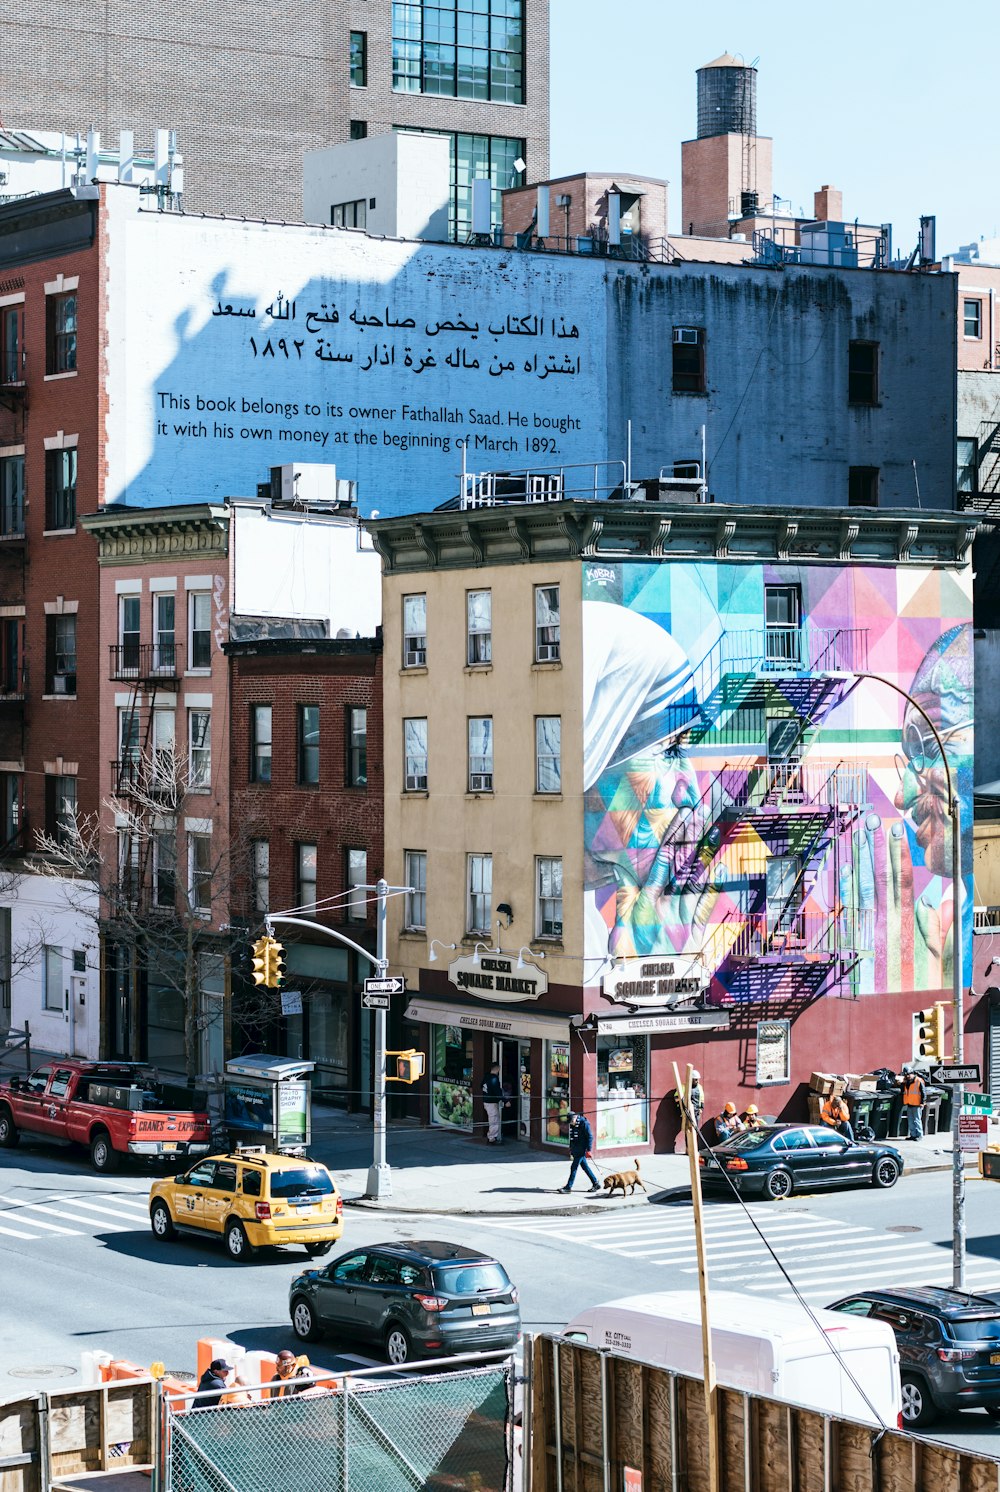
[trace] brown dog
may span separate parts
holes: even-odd
[[[613,1196],[616,1190],[620,1188],[624,1198],[627,1187],[630,1194],[634,1193],[637,1184],[645,1194],[646,1190],[640,1176],[640,1164],[638,1159],[634,1159],[634,1169],[610,1174],[604,1178],[604,1186],[607,1190],[609,1197]]]

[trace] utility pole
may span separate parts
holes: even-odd
[[[702,1209],[701,1179],[698,1158],[698,1137],[689,1098],[693,1068],[689,1062],[682,1086],[678,1066],[674,1061],[673,1068],[676,1092],[679,1097],[689,1163],[697,1251],[703,1354],[703,1372],[708,1448],[709,1492],[721,1492],[715,1364],[712,1350],[708,1295],[708,1273]]]

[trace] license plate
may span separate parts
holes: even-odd
[[[308,1203],[303,1204],[296,1204],[295,1210],[298,1215],[313,1213],[313,1205]]]
[[[163,1142],[162,1148],[164,1152],[175,1152],[177,1149],[177,1142]]]
[[[472,1314],[478,1316],[490,1314],[491,1308],[490,1303],[480,1303],[472,1305]]]
[[[992,1353],[990,1356],[990,1361],[991,1365],[996,1365],[1000,1364],[1000,1353]]]

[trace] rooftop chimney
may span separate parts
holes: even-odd
[[[829,185],[824,185],[814,193],[814,216],[817,221],[843,222],[843,195],[841,191]]]

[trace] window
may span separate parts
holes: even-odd
[[[7,851],[19,846],[22,820],[22,774],[12,772],[2,772],[0,776],[0,811],[2,819],[0,848]]]
[[[139,759],[139,715],[136,709],[126,707],[119,709],[119,760],[122,767],[127,770],[129,765],[137,763]]]
[[[22,665],[24,650],[23,642],[24,622],[21,618],[11,617],[0,620],[0,695],[8,697],[22,695],[24,691],[25,680]]]
[[[46,694],[75,695],[77,688],[77,617],[74,613],[46,617],[46,661],[47,665]]]
[[[403,596],[403,667],[426,667],[427,655],[426,621],[426,594]]]
[[[524,41],[524,0],[426,0],[392,5],[393,90],[517,104],[524,103],[523,61]]]
[[[0,536],[24,535],[25,465],[24,455],[0,456]]]
[[[195,790],[208,790],[211,784],[211,711],[203,709],[188,709],[188,779],[189,787]]]
[[[534,590],[535,606],[535,641],[534,656],[536,662],[549,662],[558,661],[560,657],[560,595],[558,586],[536,586]]]
[[[332,205],[330,215],[331,226],[365,229],[367,225],[368,198],[363,198]]]
[[[347,849],[346,854],[347,921],[361,923],[367,921],[367,892],[365,888],[368,882],[367,863],[367,851],[363,849]]]
[[[361,787],[367,786],[367,709],[351,707],[347,712],[347,785]]]
[[[879,344],[875,342],[851,341],[849,345],[848,398],[850,404],[856,405],[873,406],[877,404],[879,398],[878,375],[878,362]]]
[[[154,833],[152,849],[153,855],[153,905],[162,909],[174,909],[176,902],[177,843],[175,830],[161,830]]]
[[[45,451],[46,489],[46,529],[52,531],[70,529],[76,525],[77,451],[75,447]]]
[[[118,883],[117,892],[123,904],[132,905],[136,902],[138,890],[139,849],[137,838],[122,828],[118,833]]]
[[[73,1072],[67,1069],[57,1069],[53,1075],[49,1087],[49,1095],[58,1098],[64,1098],[68,1091]]]
[[[787,933],[794,928],[802,897],[801,864],[798,855],[779,855],[768,858],[766,865],[767,928],[769,933]]]
[[[319,781],[320,747],[319,707],[315,705],[299,705],[297,712],[298,750],[298,781],[300,785],[317,785]]]
[[[189,891],[191,907],[197,912],[207,915],[211,913],[212,895],[212,843],[210,834],[192,831],[189,835]]]
[[[467,592],[467,665],[472,666],[492,663],[492,615],[491,594],[489,590]]]
[[[77,776],[45,775],[45,832],[48,837],[63,845],[71,843],[74,837],[77,823]]]
[[[406,851],[404,855],[404,876],[406,885],[412,889],[405,895],[404,913],[404,926],[411,930],[426,930],[426,851]]]
[[[467,858],[468,892],[467,903],[467,932],[472,933],[489,933],[491,929],[492,881],[492,855],[470,854]]]
[[[270,783],[272,768],[272,707],[268,705],[256,705],[251,708],[251,751],[250,774],[251,781],[261,783]]]
[[[63,295],[51,295],[46,298],[46,371],[48,375],[77,370],[77,298],[75,293]]]
[[[262,1173],[245,1165],[242,1169],[241,1182],[241,1187],[244,1195],[259,1198],[262,1192]]]
[[[535,792],[541,794],[561,792],[561,717],[535,717],[535,747],[536,753],[535,776]]]
[[[175,617],[176,613],[176,599],[173,593],[154,593],[153,604],[154,632],[154,668],[157,673],[173,674],[177,667]]]
[[[428,791],[427,718],[412,718],[403,720],[404,742],[404,791]]]
[[[63,964],[62,948],[46,945],[44,949],[44,966],[43,970],[44,988],[44,1010],[62,1011],[64,1007]]]
[[[801,602],[799,586],[765,586],[765,660],[771,663],[790,663],[797,664],[801,662]]]
[[[493,722],[491,717],[471,717],[468,721],[468,791],[474,793],[491,793],[493,789]]]
[[[694,327],[674,327],[672,346],[672,389],[674,393],[705,393],[705,338],[703,329]]]
[[[176,747],[175,712],[173,708],[154,708],[152,717],[153,733],[152,785],[171,791],[176,787]]]
[[[536,937],[561,939],[563,930],[562,915],[562,858],[538,857],[536,861]]]
[[[871,467],[849,467],[848,506],[859,506],[874,507],[878,506],[879,486],[879,468]]]
[[[526,174],[516,168],[515,161],[527,158],[527,144],[523,138],[494,136],[463,133],[451,134],[435,129],[424,130],[410,126],[395,126],[411,132],[445,134],[449,141],[451,181],[449,216],[449,235],[454,240],[464,241],[471,231],[472,182],[474,178],[489,179],[492,185],[491,223],[494,229],[502,225],[502,192],[506,189],[523,183]]]
[[[119,675],[138,675],[140,658],[141,598],[138,594],[119,596]]]
[[[10,305],[0,310],[0,384],[8,385],[23,382],[23,342],[22,321],[23,311],[21,305]]]
[[[350,34],[350,83],[352,87],[367,87],[367,33],[353,30]]]
[[[190,592],[189,597],[189,650],[190,668],[195,669],[208,669],[211,665],[211,598],[209,592]]]
[[[235,1193],[237,1188],[237,1166],[231,1162],[218,1162],[213,1183],[213,1190]]]
[[[296,898],[298,911],[308,911],[315,910],[317,887],[317,845],[299,842],[296,846]]]
[[[349,136],[350,140],[359,140],[367,138],[368,134],[368,125],[366,121],[351,119],[349,127]]]
[[[253,840],[252,845],[253,908],[256,913],[263,914],[269,912],[270,892],[269,840]]]
[[[959,437],[957,441],[957,491],[971,493],[978,491],[978,474],[979,460],[978,439],[974,437]]]
[[[982,303],[980,299],[963,299],[963,317],[964,337],[980,339],[982,335]]]

